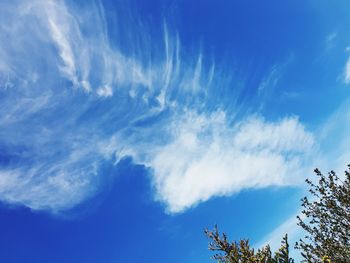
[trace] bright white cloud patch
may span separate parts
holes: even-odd
[[[129,52],[122,52],[118,45],[123,39],[121,35],[112,46],[108,37],[102,7],[88,4],[87,9],[67,5],[62,1],[39,1],[0,2],[0,120],[0,200],[10,203],[17,203],[36,209],[59,211],[73,207],[94,193],[106,176],[101,169],[101,164],[109,163],[113,165],[126,156],[132,156],[134,161],[151,168],[157,199],[165,203],[170,212],[179,212],[213,196],[229,195],[248,188],[296,184],[304,165],[303,159],[312,151],[313,137],[296,118],[291,117],[272,122],[260,117],[229,118],[235,110],[234,97],[234,82],[227,86],[226,78],[219,68],[208,64],[203,54],[182,57],[179,38],[172,38],[165,27],[163,49],[157,48],[155,57],[148,57],[153,52],[146,52],[149,44],[129,46]],[[226,104],[220,100],[223,96],[233,98]],[[138,31],[136,27],[127,32]]]
[[[306,131],[296,118],[286,118],[274,123],[265,121],[261,118],[251,117],[231,126],[228,125],[224,112],[217,112],[208,116],[189,113],[180,118],[175,120],[169,128],[171,139],[165,144],[150,151],[136,148],[133,152],[139,153],[143,150],[141,159],[135,156],[137,160],[153,168],[155,184],[158,194],[158,198],[166,203],[170,212],[179,212],[200,202],[205,201],[214,196],[230,195],[246,188],[260,188],[275,185],[279,186],[296,184],[300,182],[307,153],[311,152],[314,143],[312,135]]]

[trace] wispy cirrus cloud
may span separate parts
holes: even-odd
[[[156,192],[156,198],[165,203],[169,212],[180,212],[214,196],[230,195],[246,188],[259,188],[274,185],[284,186],[298,183],[305,165],[304,159],[313,151],[314,139],[296,117],[285,117],[275,121],[266,120],[261,116],[243,115],[239,118],[235,115],[236,107],[234,83],[215,64],[208,64],[201,52],[185,58],[182,54],[179,37],[172,37],[165,25],[163,48],[154,56],[130,55],[150,52],[146,43],[143,52],[123,52],[108,36],[103,10],[101,6],[89,3],[79,9],[64,2],[38,0],[25,2],[4,2],[0,3],[2,12],[0,30],[0,146],[2,150],[0,158],[0,199],[5,202],[22,204],[33,209],[43,209],[55,212],[71,208],[95,193],[103,180],[100,167],[105,162],[116,163],[125,156],[131,156],[135,162],[149,167]],[[292,171],[296,176],[292,178],[288,175]],[[129,21],[121,21],[127,27]],[[223,96],[233,98],[226,101]]]

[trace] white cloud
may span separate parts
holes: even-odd
[[[49,30],[53,39],[59,50],[59,54],[63,62],[63,66],[59,69],[70,78],[75,85],[79,84],[78,83],[76,73],[75,58],[71,47],[68,38],[70,34],[69,33],[70,25],[67,20],[68,15],[66,10],[59,10],[63,8],[54,2],[48,1],[46,6],[44,6],[44,10],[47,12],[47,18]]]
[[[113,95],[113,93],[112,88],[108,85],[101,87],[97,89],[97,94],[102,97],[109,97]]]
[[[83,201],[97,190],[98,182],[97,178],[98,166],[98,161],[81,150],[77,150],[71,152],[67,159],[58,161],[52,160],[47,152],[47,160],[41,164],[37,164],[26,167],[25,163],[15,168],[2,167],[0,170],[0,196],[2,201],[15,204],[21,204],[36,210],[49,210],[54,213],[63,210],[71,208]],[[90,162],[87,164],[83,162],[88,161]]]
[[[305,161],[313,149],[314,141],[313,137],[300,123],[296,118],[285,118],[277,122],[268,122],[261,118],[255,117],[248,118],[233,126],[229,126],[224,112],[220,111],[210,115],[188,112],[180,117],[175,119],[169,127],[170,138],[167,143],[158,147],[144,146],[133,148],[135,161],[146,165],[153,169],[153,175],[158,199],[166,203],[168,208],[169,212],[180,212],[201,202],[205,201],[214,196],[230,195],[248,188],[260,188],[274,185],[281,186],[297,184],[302,179],[305,166]]]
[[[60,1],[33,0],[24,1],[1,2],[0,33],[0,85],[2,93],[0,97],[0,144],[2,149],[0,158],[0,199],[6,202],[22,204],[33,209],[47,209],[53,211],[59,211],[72,207],[93,194],[102,179],[99,175],[100,162],[116,162],[109,157],[118,151],[120,159],[131,152],[120,150],[120,142],[116,141],[109,147],[109,154],[104,148],[102,152],[100,146],[113,139],[128,140],[128,136],[121,136],[123,130],[132,130],[133,123],[154,116],[171,105],[176,105],[175,101],[169,102],[169,95],[179,83],[188,81],[180,76],[180,61],[179,40],[165,33],[165,57],[144,61],[142,57],[123,53],[116,46],[123,38],[118,39],[111,45],[107,34],[102,7],[89,3],[79,7]],[[149,51],[130,42],[130,50],[137,50],[133,53],[145,54]],[[185,66],[184,71],[190,74],[196,70]],[[82,94],[80,88],[87,92]],[[159,128],[153,128],[154,133]],[[131,27],[129,33],[135,29]],[[162,50],[156,49],[161,54]]]
[[[220,104],[224,110],[217,110],[218,95],[231,97],[232,93],[225,93],[226,80],[219,67],[207,64],[203,54],[183,57],[180,52],[180,42],[178,37],[172,38],[165,27],[164,47],[154,59],[129,54],[153,53],[136,45],[129,48],[138,52],[124,53],[109,41],[102,8],[87,3],[88,8],[83,6],[78,10],[62,1],[20,1],[12,3],[1,3],[0,33],[0,85],[5,87],[5,81],[13,83],[0,98],[0,141],[3,155],[10,160],[0,163],[0,199],[6,202],[23,204],[33,209],[63,210],[80,203],[95,192],[102,177],[98,174],[101,162],[117,163],[124,156],[132,156],[135,162],[151,167],[157,199],[165,203],[170,212],[180,212],[214,196],[230,195],[246,188],[257,188],[275,185],[285,186],[298,183],[308,155],[313,149],[313,137],[294,116],[273,122],[257,117],[246,117],[239,121],[226,115],[235,110],[231,100],[228,105]],[[223,92],[218,92],[217,87],[223,87]]]

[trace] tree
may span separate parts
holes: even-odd
[[[284,237],[280,248],[272,257],[271,249],[268,245],[259,250],[255,253],[254,249],[250,247],[249,240],[242,239],[238,242],[229,242],[225,233],[220,234],[217,227],[216,225],[213,231],[205,230],[206,236],[212,240],[209,244],[209,250],[217,252],[213,257],[213,259],[220,263],[292,263],[295,261],[289,257],[289,247],[287,233]]]
[[[306,196],[302,200],[303,214],[305,218],[298,217],[299,224],[308,234],[294,246],[302,251],[302,255],[307,262],[350,262],[350,165],[348,165],[348,171],[345,171],[345,177],[343,180],[338,177],[334,171],[329,172],[327,176],[323,175],[318,169],[314,169],[319,180],[317,185],[307,179],[306,182],[310,187],[309,191],[314,200],[310,201]]]
[[[302,216],[297,217],[299,226],[306,231],[305,237],[295,244],[295,248],[300,249],[305,262],[312,263],[316,262],[331,263],[341,263],[350,262],[350,165],[348,165],[348,169],[345,173],[345,178],[339,178],[334,171],[329,172],[327,176],[322,174],[318,169],[314,170],[318,179],[318,183],[314,183],[308,179],[306,181],[309,186],[312,201],[306,197],[302,198]],[[249,241],[244,239],[237,242],[229,242],[224,232],[221,236],[216,226],[213,231],[205,230],[205,234],[212,240],[209,244],[209,250],[217,252],[212,258],[220,263],[290,263],[295,261],[289,257],[289,247],[287,233],[284,237],[280,249],[272,255],[269,244],[256,252],[250,247]]]

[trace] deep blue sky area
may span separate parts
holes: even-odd
[[[175,263],[212,262],[204,229],[212,229],[216,225],[233,240],[247,237],[255,248],[270,243],[274,250],[285,233],[289,234],[291,244],[302,235],[296,224],[296,217],[300,211],[300,198],[307,194],[304,179],[313,176],[313,167],[342,172],[349,161],[350,138],[345,129],[350,123],[349,91],[350,75],[350,5],[349,1],[273,0],[198,0],[36,1],[4,1],[0,2],[0,263],[67,263],[158,262]],[[299,260],[298,252],[292,253]]]

